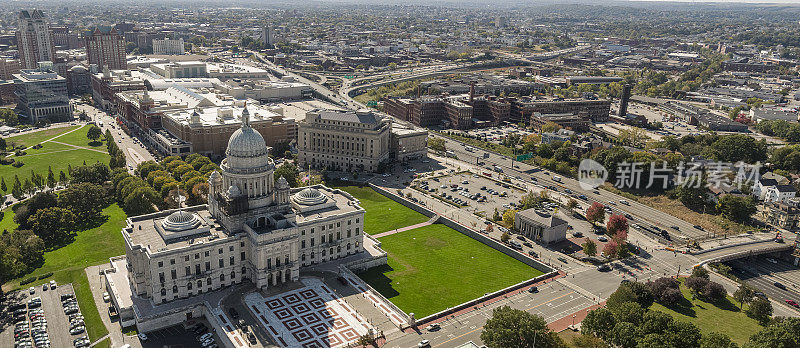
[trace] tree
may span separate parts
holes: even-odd
[[[446,151],[445,142],[445,140],[441,138],[435,137],[433,137],[428,139],[428,147],[435,151],[442,152]]]
[[[591,206],[587,209],[586,214],[586,219],[593,224],[597,224],[598,223],[602,224],[605,219],[605,207],[601,204],[597,202],[593,202]]]
[[[159,202],[161,198],[151,187],[138,187],[132,192],[126,196],[123,202],[123,208],[128,216],[131,216],[147,214],[155,211],[155,207]]]
[[[617,322],[612,330],[611,335],[611,342],[614,346],[622,348],[633,348],[637,346],[636,326],[629,322]]]
[[[773,312],[773,308],[770,302],[766,299],[760,297],[756,297],[750,304],[749,308],[746,310],[746,314],[751,317],[763,323],[767,323]]]
[[[81,219],[90,219],[98,216],[107,203],[108,199],[104,188],[98,185],[90,183],[78,183],[69,186],[61,192],[58,197],[58,205],[63,208],[68,209]]]
[[[578,202],[574,199],[570,198],[566,205],[566,208],[571,212],[578,206]]]
[[[298,168],[294,165],[287,162],[283,164],[275,170],[274,175],[275,178],[284,177],[288,183],[290,187],[298,187],[298,179],[299,173]]]
[[[541,317],[522,310],[513,309],[508,306],[504,306],[493,310],[492,317],[487,320],[480,336],[481,340],[489,347],[494,348],[519,347],[560,347],[564,344],[559,337],[553,332],[548,329],[546,321]]]
[[[658,311],[650,310],[645,313],[639,326],[637,336],[643,337],[649,334],[662,334],[672,323],[673,317],[666,313]]]
[[[597,252],[597,244],[592,240],[587,238],[586,242],[582,245],[584,254],[585,254],[590,257],[592,257],[596,256]]]
[[[709,279],[709,271],[703,267],[701,266],[696,266],[692,269],[692,273],[691,276],[693,277],[697,277],[707,279]]]
[[[51,166],[49,166],[48,169],[47,182],[47,186],[52,189],[55,188],[56,182],[55,176],[52,170]]]
[[[606,226],[608,235],[615,236],[619,232],[624,232],[626,235],[629,227],[627,219],[623,215],[617,214],[613,214],[609,219]]]
[[[634,302],[623,302],[619,304],[609,308],[618,322],[627,322],[638,326],[641,322],[645,311],[638,303]]]
[[[738,346],[726,335],[716,332],[711,332],[704,335],[700,340],[699,344],[699,348],[738,348]]]
[[[87,132],[87,138],[93,141],[93,142],[98,140],[102,136],[102,132],[100,128],[94,125],[92,125]]]
[[[582,334],[573,338],[571,343],[571,347],[580,348],[609,348],[609,345],[599,338],[593,335]]]
[[[671,306],[678,302],[683,297],[679,290],[679,282],[676,280],[669,277],[662,277],[652,281],[648,282],[647,285],[656,300],[660,303],[666,306]],[[676,293],[679,298],[674,298]]]
[[[743,197],[732,195],[725,195],[720,197],[717,204],[717,211],[719,211],[721,215],[731,220],[739,222],[745,222],[749,220],[752,215],[756,212],[756,203],[754,197],[750,196]]]
[[[686,279],[684,283],[686,286],[688,288],[698,295],[702,294],[703,290],[710,281],[706,278],[694,277],[693,276]]]
[[[607,242],[603,248],[603,254],[608,258],[613,258],[617,256],[618,242],[617,244],[616,240],[613,239],[608,242]]]
[[[505,243],[509,241],[511,238],[509,233],[507,232],[503,232],[500,239],[501,239],[501,242]]]
[[[738,289],[734,292],[733,296],[736,301],[740,302],[740,310],[742,309],[744,304],[750,302],[754,296],[755,292],[747,283],[742,283]]]
[[[724,288],[721,284],[714,282],[708,282],[705,286],[703,290],[703,296],[707,299],[712,302],[719,301],[725,298],[727,294],[726,290]]]
[[[76,218],[75,214],[66,209],[57,207],[52,207],[39,210],[28,219],[34,233],[42,239],[46,244],[56,244],[65,242],[73,231]]]
[[[1,191],[6,192],[7,190],[7,186],[4,180],[4,178],[0,178],[0,190],[3,190]]]
[[[677,320],[679,321],[673,321],[667,329],[665,333],[668,342],[670,342],[675,347],[697,347],[702,336],[700,331],[693,323]]]
[[[581,323],[581,332],[584,334],[590,334],[607,340],[610,336],[610,334],[617,321],[611,311],[605,308],[600,308],[588,312],[586,317]]]
[[[778,319],[776,324],[767,326],[757,333],[750,337],[750,340],[743,346],[747,348],[774,347],[778,348],[791,347],[800,347],[800,335],[797,334],[800,332],[800,319],[793,317],[788,318]]]
[[[502,220],[503,224],[505,227],[510,229],[514,226],[514,222],[516,211],[517,210],[512,209],[508,209],[503,213]]]

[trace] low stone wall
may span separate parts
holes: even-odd
[[[369,182],[369,186],[376,191],[389,198],[397,202],[430,218],[436,215],[436,213],[403,197],[398,196],[395,192],[391,192]]]
[[[525,287],[545,280],[558,275],[558,271],[553,271],[543,275],[518,283],[506,288],[487,294],[483,296],[448,309],[438,312],[417,320],[416,324],[418,327],[435,320],[479,304],[481,303],[515,291]]]

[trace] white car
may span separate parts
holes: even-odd
[[[104,292],[103,295],[103,301],[105,302],[109,302],[110,300],[110,294],[108,292]]]
[[[140,333],[137,335],[141,342],[142,341],[147,341],[148,339],[147,335],[143,333]]]

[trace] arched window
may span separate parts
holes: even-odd
[[[193,285],[190,281],[187,285],[187,289],[190,290],[192,290],[192,287]]]
[[[337,246],[337,253],[340,253],[341,251],[341,246]]]
[[[224,274],[220,274],[220,281],[223,282],[225,281],[225,278]]]
[[[242,276],[245,276],[246,274],[246,268],[244,265],[241,270]]]
[[[197,280],[197,285],[198,289],[201,289],[202,287],[202,280]]]
[[[351,248],[351,243],[348,243],[347,246],[347,250],[350,250]]]
[[[162,288],[160,292],[162,297],[166,296],[166,289],[164,288]]]
[[[208,277],[206,283],[207,286],[210,287],[212,286],[212,281],[211,277]]]
[[[235,280],[235,271],[231,271],[231,272],[230,276],[231,280]]]
[[[177,294],[178,293],[178,289],[177,285],[174,285],[172,289],[173,294]]]

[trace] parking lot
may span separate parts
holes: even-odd
[[[534,133],[524,128],[519,128],[515,126],[506,126],[504,127],[493,127],[476,129],[467,131],[466,133],[474,137],[480,137],[487,141],[498,144],[504,139],[510,135],[516,135],[525,136]]]
[[[519,203],[520,198],[524,195],[525,191],[503,182],[495,181],[480,175],[464,172],[439,177],[419,179],[415,182],[421,190],[426,191],[430,194],[465,207],[468,211],[491,218],[496,208],[500,214],[507,209],[515,208]]]
[[[45,285],[22,290],[8,295],[6,304],[8,309],[16,309],[17,313],[10,313],[6,318],[12,322],[4,322],[3,330],[0,334],[0,346],[9,347],[63,347],[88,346],[88,339],[78,344],[79,339],[85,336],[85,329],[80,311],[74,299],[74,292],[71,284],[56,286],[47,282]],[[66,303],[62,305],[62,298]]]

